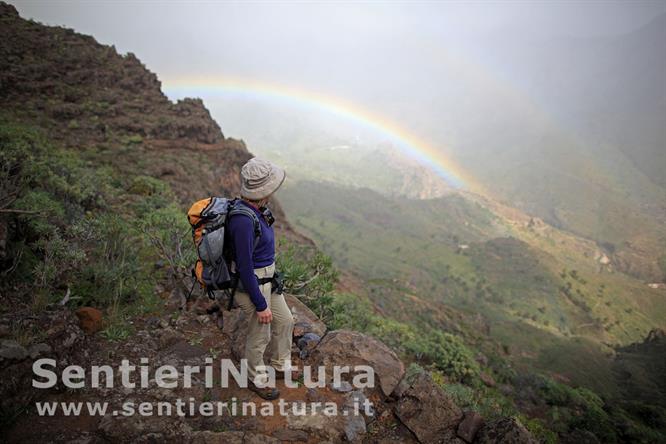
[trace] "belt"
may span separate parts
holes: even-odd
[[[272,277],[257,278],[258,284],[261,285],[262,285],[273,282],[273,281],[275,278],[275,276],[270,276]]]

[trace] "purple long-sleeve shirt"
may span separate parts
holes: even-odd
[[[253,253],[255,238],[253,220],[245,215],[235,215],[230,218],[228,224],[229,233],[233,242],[233,248],[236,268],[239,273],[243,289],[248,293],[258,312],[267,309],[267,303],[259,288],[257,278],[254,273],[254,269],[268,266],[274,263],[275,256],[274,232],[257,209],[242,200],[241,203],[254,211],[258,216],[261,227],[261,236]]]

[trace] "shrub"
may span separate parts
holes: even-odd
[[[173,196],[170,195],[168,185],[162,181],[153,177],[140,175],[133,178],[127,192],[134,194],[144,196],[160,196],[168,198],[168,200],[173,200]]]
[[[278,253],[276,259],[277,269],[283,273],[285,278],[285,288],[288,292],[302,296],[306,303],[322,304],[316,300],[327,295],[334,290],[338,277],[338,273],[334,266],[330,257],[312,248],[291,243],[281,239],[278,244]]]
[[[151,290],[145,264],[141,262],[140,254],[143,244],[132,224],[116,214],[104,213],[86,220],[81,230],[87,233],[88,249],[91,258],[95,258],[82,267],[75,289],[74,294],[83,295],[81,302],[86,305],[103,305],[125,303],[136,300],[143,294]]]
[[[555,407],[551,411],[551,419],[553,423],[553,428],[562,432],[570,431],[578,429],[592,432],[603,442],[617,442],[617,434],[612,420],[605,408],[605,403],[600,397],[590,390],[583,388],[574,388],[554,381],[548,378],[541,378],[540,392],[545,402]]]
[[[10,218],[7,250],[13,260],[0,264],[7,277],[5,284],[15,286],[19,293],[32,294],[40,308],[43,303],[56,300],[55,294],[70,287],[73,303],[112,306],[141,299],[151,294],[155,279],[149,259],[160,254],[137,227],[137,221],[173,201],[173,197],[165,184],[155,179],[143,177],[135,179],[133,183],[143,185],[142,191],[149,190],[148,196],[138,196],[134,206],[128,206],[123,176],[115,177],[112,170],[88,163],[81,151],[68,151],[55,148],[38,132],[0,120],[0,206]]]
[[[190,271],[197,259],[196,251],[193,245],[190,226],[182,210],[172,203],[164,207],[148,211],[140,220],[138,226],[144,238],[154,249],[160,260],[167,263],[170,271],[169,277],[173,286],[177,286],[183,291],[189,292],[192,288],[185,288],[183,282],[190,275]]]
[[[545,444],[555,444],[559,441],[556,433],[549,429],[547,427],[543,420],[536,418],[530,418],[524,415],[519,415],[520,420],[530,432],[540,443]]]

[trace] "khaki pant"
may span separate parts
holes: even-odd
[[[269,282],[259,287],[272,313],[273,318],[270,324],[259,323],[256,313],[256,308],[246,292],[236,292],[235,301],[245,314],[248,319],[248,330],[244,356],[248,364],[248,375],[253,381],[265,380],[267,372],[264,368],[264,354],[268,346],[270,355],[270,364],[276,371],[285,371],[291,367],[291,347],[294,323],[294,318],[285,300],[283,295],[271,294],[271,283]],[[273,277],[275,270],[275,264],[269,266],[255,269],[255,274],[258,278]],[[260,379],[254,379],[259,375]]]

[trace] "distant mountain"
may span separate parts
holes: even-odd
[[[497,77],[470,74],[444,80],[460,82],[461,96],[439,101],[428,110],[435,113],[438,106],[448,110],[450,101],[459,108],[459,115],[445,120],[450,132],[456,135],[454,146],[463,165],[491,190],[495,197],[542,218],[551,224],[595,241],[616,257],[622,269],[643,279],[660,280],[665,277],[658,263],[666,247],[666,82],[666,15],[661,15],[646,26],[627,35],[589,38],[535,37],[528,39],[510,32],[496,35],[478,45],[477,52],[481,65]],[[427,123],[427,114],[418,117]]]

